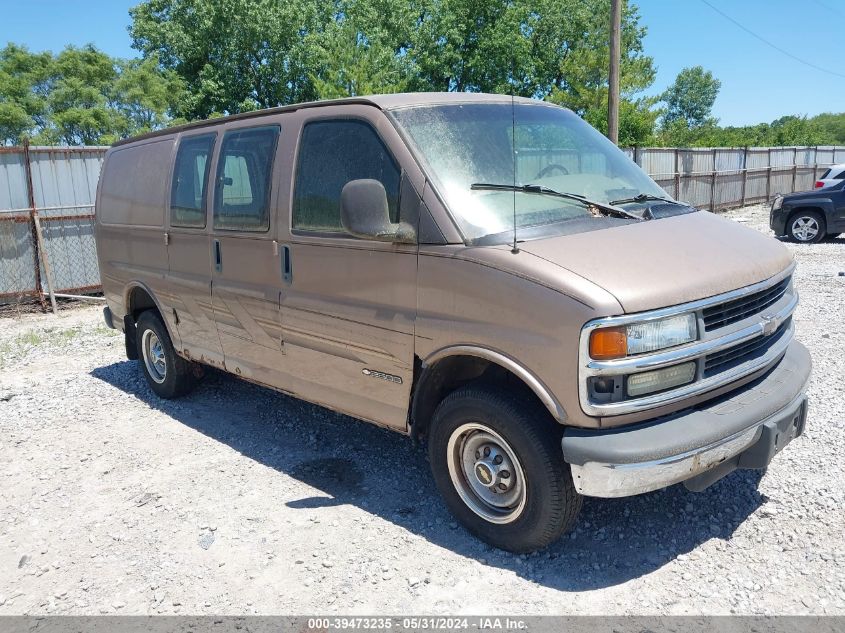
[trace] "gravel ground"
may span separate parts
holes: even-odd
[[[757,489],[758,474],[738,471],[699,495],[680,486],[626,500],[587,500],[575,531],[541,554],[513,556],[486,547],[454,523],[435,493],[424,452],[405,438],[220,374],[212,374],[189,398],[167,403],[152,396],[135,363],[125,360],[121,337],[101,326],[98,306],[64,310],[59,318],[37,314],[0,318],[0,614],[317,613],[727,614],[732,613],[845,614],[845,397],[845,299],[845,239],[809,246],[790,246],[800,262],[796,278],[803,299],[796,317],[799,338],[810,348],[815,362],[808,430],[777,457]],[[766,232],[766,209],[758,206],[727,215]]]

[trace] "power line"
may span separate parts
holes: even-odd
[[[814,0],[818,5],[830,12],[836,13],[841,16],[845,16],[841,11],[835,8],[828,5],[820,0]]]
[[[828,69],[798,57],[788,51],[765,39],[716,7],[707,0],[700,0],[702,2],[720,15],[734,24],[741,29],[765,44],[796,61],[807,66],[828,74],[839,77],[845,78],[845,75]]]

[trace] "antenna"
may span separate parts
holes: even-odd
[[[515,100],[513,82],[513,75],[511,78],[511,93],[512,127],[512,157],[513,179],[513,242],[511,252],[518,255],[519,251],[517,237],[516,197],[517,175],[517,161],[515,115]]]

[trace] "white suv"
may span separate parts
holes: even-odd
[[[837,164],[828,168],[816,182],[814,187],[815,189],[826,187],[833,185],[842,184],[842,181],[845,180],[845,164]]]

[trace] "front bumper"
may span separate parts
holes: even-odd
[[[786,235],[786,217],[787,215],[782,208],[777,210],[770,210],[770,219],[769,223],[770,227],[776,236]]]
[[[561,441],[564,457],[571,467],[574,484],[580,494],[599,497],[622,497],[651,491],[684,481],[691,490],[702,490],[736,468],[764,468],[785,445],[803,432],[807,407],[805,392],[811,369],[811,359],[805,347],[793,340],[780,361],[766,374],[736,391],[699,407],[635,426],[605,430],[567,429]]]

